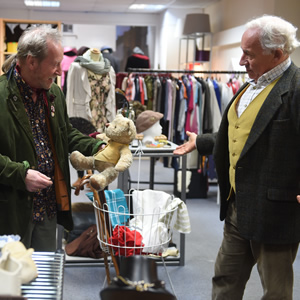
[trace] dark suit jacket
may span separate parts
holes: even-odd
[[[241,235],[247,239],[267,243],[282,244],[300,242],[300,207],[295,196],[300,193],[300,70],[292,63],[288,70],[283,74],[266,99],[257,116],[245,145],[236,166],[236,198],[238,229]],[[244,84],[233,98],[226,109],[217,134],[206,134],[197,138],[197,148],[200,153],[207,154],[213,149],[220,190],[221,205],[220,210],[220,219],[224,220],[226,216],[228,203],[227,198],[230,190],[229,175],[228,126],[227,113],[230,106],[238,94],[245,86]]]

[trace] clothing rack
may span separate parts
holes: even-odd
[[[196,73],[207,74],[244,74],[248,73],[245,71],[241,71],[227,70],[229,71],[221,70],[213,70],[209,71],[201,70],[203,71],[197,70],[175,70],[177,69],[171,70],[152,69],[136,68],[129,68],[128,70],[129,74],[130,72],[135,73],[185,73],[192,74]]]

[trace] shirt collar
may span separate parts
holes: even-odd
[[[291,60],[289,56],[287,59],[269,71],[265,73],[260,77],[258,79],[256,84],[254,79],[249,79],[248,82],[249,84],[254,85],[261,85],[268,84],[272,82],[279,77],[288,69],[291,64]]]

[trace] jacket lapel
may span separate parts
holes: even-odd
[[[27,136],[31,143],[33,148],[35,149],[35,145],[33,139],[31,128],[24,106],[20,93],[16,84],[13,78],[13,68],[11,68],[11,69],[6,76],[7,76],[7,92],[8,92],[7,96],[8,100],[7,99],[7,104],[12,114],[20,125],[20,126]]]
[[[260,110],[256,118],[240,157],[240,158],[244,156],[261,135],[265,129],[272,119],[275,114],[282,103],[282,96],[288,92],[291,79],[297,69],[293,63],[279,80],[267,97]]]
[[[35,148],[32,133],[30,125],[28,118],[24,109],[24,105],[18,92],[12,92],[9,94],[8,101],[8,106],[10,109],[16,120],[20,125],[20,126],[30,141],[30,142],[32,146],[34,150]]]

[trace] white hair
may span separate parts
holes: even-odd
[[[296,33],[298,28],[294,26],[289,22],[278,16],[265,15],[254,19],[246,23],[246,29],[259,29],[260,41],[262,47],[267,54],[277,49],[281,49],[285,54],[291,54],[300,44],[296,37]]]

